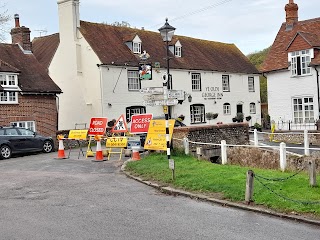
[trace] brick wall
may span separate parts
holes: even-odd
[[[1,114],[0,117],[0,125],[7,126],[12,122],[19,121],[35,121],[36,127],[36,131],[40,134],[46,136],[51,136],[55,138],[57,129],[57,113],[56,100],[55,96],[32,95],[19,95],[18,100],[19,104],[1,104],[0,107]]]

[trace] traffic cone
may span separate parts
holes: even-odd
[[[63,136],[62,135],[58,135],[58,137],[57,137],[59,141],[58,153],[58,157],[55,159],[66,159],[64,148],[63,140]]]
[[[134,160],[141,160],[139,151],[139,147],[132,147],[132,154],[131,159]]]
[[[95,138],[97,142],[96,151],[96,159],[92,161],[96,161],[98,162],[103,161],[103,155],[101,145],[101,140],[100,142],[101,137],[100,136],[96,136]]]

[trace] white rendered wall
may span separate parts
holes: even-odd
[[[254,75],[230,74],[230,92],[222,92],[222,73],[218,73],[199,71],[193,71],[201,74],[202,91],[191,91],[191,72],[187,70],[177,70],[171,69],[170,72],[173,77],[173,90],[183,90],[187,93],[192,95],[192,103],[187,99],[181,104],[172,107],[172,117],[177,117],[181,114],[185,115],[184,123],[190,126],[190,105],[195,104],[204,104],[206,112],[218,113],[219,115],[217,119],[209,121],[205,124],[213,124],[217,122],[229,123],[232,122],[232,118],[236,116],[236,107],[238,103],[243,102],[243,112],[245,117],[250,115],[252,119],[249,124],[252,125],[256,122],[261,123],[260,91],[259,76],[254,76],[255,82],[255,92],[248,92],[248,76]],[[127,73],[128,69],[133,70],[137,70],[137,68],[108,66],[102,67],[103,79],[104,112],[107,117],[111,119],[113,118],[117,119],[121,114],[125,114],[126,107],[142,105],[144,95],[139,92],[132,91],[128,91],[128,84]],[[153,70],[153,79],[141,81],[141,87],[162,87],[162,76],[165,71],[163,68],[160,74]],[[211,100],[205,100],[203,96],[207,87],[216,87],[220,89],[217,92],[224,94],[221,99]],[[163,116],[163,111],[161,106],[147,106],[146,111],[155,115],[153,116]],[[223,115],[223,103],[230,103],[231,107],[231,115]],[[250,102],[256,103],[256,114],[250,114]],[[108,106],[109,102],[112,106]]]
[[[292,77],[289,70],[275,72],[267,74],[268,88],[268,106],[270,118],[276,122],[281,121],[293,121],[293,110],[292,97],[313,97],[314,103],[314,116],[316,120],[318,117],[317,108],[318,110],[317,91],[316,73],[312,68],[312,74],[308,76]]]

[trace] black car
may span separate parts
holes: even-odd
[[[42,151],[48,153],[52,151],[54,147],[53,139],[50,137],[45,137],[41,136],[34,132],[28,129],[16,127],[12,126],[12,127],[0,127],[0,159],[6,159],[10,158],[12,154],[32,152],[38,152]]]

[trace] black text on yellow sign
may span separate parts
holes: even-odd
[[[127,138],[125,137],[111,137],[107,139],[106,146],[108,148],[122,148],[127,147]]]

